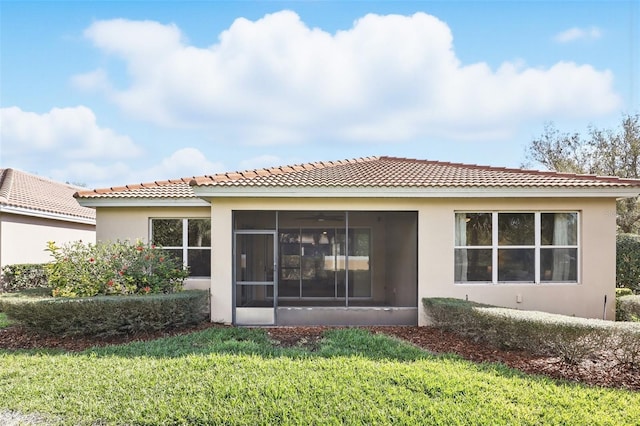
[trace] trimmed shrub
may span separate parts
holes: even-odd
[[[637,324],[623,323],[618,323],[623,326],[619,328],[615,334],[611,336],[612,345],[614,357],[619,364],[628,367],[636,368],[640,369],[640,333],[638,330],[630,327]],[[628,328],[624,326],[628,324]]]
[[[625,321],[640,322],[640,295],[628,295],[617,298],[617,311],[619,311],[620,321]]]
[[[479,319],[472,309],[475,307],[488,306],[474,302],[451,298],[424,298],[423,303],[427,316],[431,323],[441,329],[454,332],[469,337],[476,337],[479,325]]]
[[[625,288],[616,288],[616,321],[628,321],[628,319],[625,319],[625,315],[621,309],[622,309],[620,303],[620,297],[624,296],[633,295],[633,291],[631,289]]]
[[[0,279],[0,292],[14,292],[27,289],[42,288],[48,287],[48,278],[46,264],[14,264],[12,265],[7,265],[2,268],[2,273]]]
[[[99,295],[116,295],[162,293],[171,293],[181,290],[188,273],[182,264],[182,260],[176,258],[168,251],[152,245],[145,245],[140,242],[133,243],[117,241],[112,243],[84,244],[79,241],[59,247],[52,242],[48,242],[48,250],[54,258],[53,262],[47,265],[49,282],[53,288],[52,293],[54,297],[83,297]]]
[[[640,236],[633,234],[618,234],[616,240],[616,286],[632,289],[636,293],[640,293]]]
[[[430,320],[436,327],[448,330],[501,348],[523,350],[535,354],[561,357],[567,363],[577,363],[607,350],[613,350],[619,362],[639,366],[640,358],[637,352],[640,335],[640,326],[629,323],[619,323],[595,319],[587,319],[547,313],[494,307],[456,299],[436,298],[424,298],[423,304]]]
[[[138,295],[125,297],[117,296],[102,296],[82,298],[24,297],[0,297],[0,307],[6,314],[8,318],[19,323],[36,332],[65,336],[91,335],[104,336],[180,328],[199,323],[206,319],[208,306],[208,291],[190,290],[174,294]]]

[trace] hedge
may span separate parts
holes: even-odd
[[[617,315],[619,315],[621,321],[627,321],[640,322],[640,295],[625,295],[617,298]]]
[[[2,272],[0,280],[0,292],[13,292],[37,288],[44,288],[49,287],[47,269],[45,264],[14,264],[12,265],[7,265],[2,268]]]
[[[640,367],[640,324],[625,322],[621,323],[596,319],[587,319],[547,313],[503,308],[456,299],[440,298],[424,298],[423,303],[427,316],[433,325],[504,349],[523,350],[533,354],[560,357],[566,362],[574,364],[607,351],[612,351],[618,363]]]
[[[122,296],[100,296],[83,298],[15,297],[6,296],[0,297],[0,310],[4,311],[8,318],[36,332],[65,336],[74,336],[85,335],[104,336],[180,328],[199,323],[206,319],[208,307],[208,291],[190,290],[178,293]]]
[[[616,286],[630,288],[636,293],[640,293],[640,236],[633,234],[618,234],[616,240]]]

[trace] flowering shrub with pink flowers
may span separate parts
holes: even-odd
[[[171,253],[158,247],[140,242],[121,241],[93,244],[80,241],[58,246],[49,241],[47,249],[53,258],[52,262],[47,265],[49,281],[53,297],[86,297],[100,295],[114,295],[171,293],[182,290],[184,280],[188,275],[188,271],[183,265],[181,260],[173,257]]]

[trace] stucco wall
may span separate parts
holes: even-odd
[[[133,240],[139,239],[144,242],[148,242],[149,236],[149,218],[189,218],[210,217],[210,209],[207,207],[134,207],[130,208],[120,207],[116,208],[98,207],[96,211],[97,220],[96,235],[96,241]]]
[[[212,274],[215,278],[212,284],[212,311],[217,321],[230,322],[232,318],[231,281],[232,210],[370,210],[374,211],[393,210],[418,211],[418,287],[419,325],[425,325],[426,321],[421,302],[423,297],[455,297],[526,310],[537,310],[586,317],[614,319],[615,310],[615,201],[611,199],[565,199],[559,198],[539,199],[397,199],[386,198],[382,199],[216,199],[213,208],[212,232],[214,236]],[[454,284],[454,212],[459,211],[567,211],[580,211],[580,282],[576,284]],[[606,309],[603,303],[607,296]]]
[[[525,310],[537,310],[583,317],[602,318],[605,308],[603,299],[607,296],[606,319],[615,319],[615,250],[616,218],[615,201],[611,199],[541,199],[517,200],[461,199],[424,201],[419,220],[420,235],[419,242],[420,251],[419,300],[425,297],[454,297]],[[454,284],[454,211],[485,211],[489,210],[524,211],[544,210],[549,211],[575,210],[580,212],[579,284]],[[426,322],[422,312],[419,317],[421,325]]]
[[[418,289],[419,325],[425,325],[426,321],[421,302],[423,297],[455,297],[526,310],[537,310],[586,317],[603,317],[605,295],[607,296],[606,319],[613,319],[615,314],[615,199],[565,199],[561,198],[537,199],[488,199],[482,198],[436,199],[383,198],[377,199],[290,199],[222,198],[213,200],[212,208],[98,208],[97,240],[148,238],[148,218],[153,217],[205,217],[212,215],[212,280],[211,285],[212,321],[232,323],[232,214],[233,210],[386,211],[418,211]],[[576,284],[454,284],[454,215],[455,211],[580,211],[580,217],[580,281]],[[206,288],[209,284],[208,280],[190,284]]]
[[[104,242],[119,240],[126,240],[133,241],[140,240],[146,243],[149,239],[149,219],[154,218],[189,218],[210,217],[210,208],[206,207],[143,207],[127,208],[121,207],[115,208],[97,207],[96,212],[97,219],[96,240]],[[200,289],[205,290],[210,289],[210,279],[190,278],[185,281],[185,289]]]
[[[45,251],[48,241],[53,241],[60,245],[68,242],[80,240],[87,242],[95,242],[95,227],[91,225],[20,215],[0,213],[0,266],[23,263],[45,263],[51,260],[49,253]]]

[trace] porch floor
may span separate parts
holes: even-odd
[[[360,307],[356,306],[345,307],[329,306],[311,306],[307,307],[299,306],[285,307],[281,306],[276,309],[276,325],[281,326],[290,326],[294,325],[301,326],[321,325],[328,326],[361,326],[384,325],[388,326],[395,325],[418,325],[418,307],[410,307],[374,306],[369,305]]]
[[[298,300],[300,299],[292,300],[284,300],[280,299],[278,302],[278,307],[346,307],[344,299],[332,300]],[[349,299],[349,306],[352,307],[385,307],[383,306],[392,307],[390,303],[383,301],[375,301],[368,299]]]

